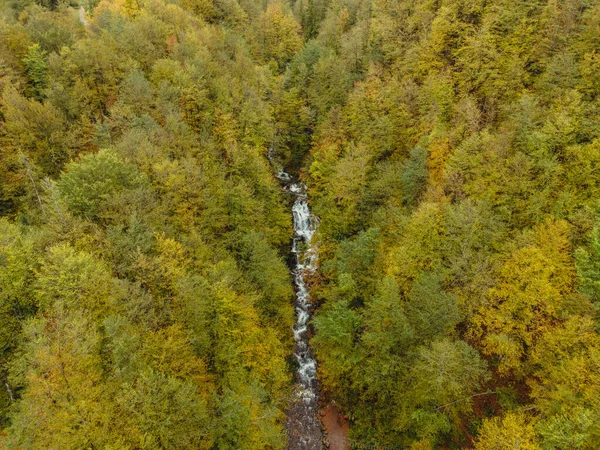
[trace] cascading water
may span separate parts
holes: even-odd
[[[288,450],[322,450],[322,435],[321,424],[317,416],[318,410],[318,386],[316,376],[317,363],[309,346],[309,336],[308,323],[311,317],[310,289],[307,283],[307,278],[316,271],[316,252],[312,240],[318,224],[317,218],[311,214],[306,193],[306,187],[303,183],[295,182],[289,174],[280,169],[277,176],[281,181],[285,189],[291,192],[295,197],[292,208],[294,232],[292,251],[294,258],[292,271],[296,292],[294,304],[296,312],[296,322],[293,328],[295,343],[294,355],[298,364],[295,397],[288,413],[286,428],[288,435]]]

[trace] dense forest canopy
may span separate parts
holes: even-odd
[[[333,399],[350,421],[350,440],[362,445],[419,450],[473,448],[479,450],[600,449],[600,0],[120,0],[2,0],[0,12],[0,449],[285,449],[285,417],[294,385],[292,280],[286,263],[292,231],[289,194],[281,189],[268,156],[274,157],[308,185],[313,211],[319,217],[318,250],[320,269],[312,281],[316,310],[312,340],[323,397]]]

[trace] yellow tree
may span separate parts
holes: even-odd
[[[497,417],[485,420],[475,445],[475,450],[540,450],[541,448],[537,442],[534,424],[525,414],[510,412],[501,418]]]
[[[257,23],[256,34],[254,43],[257,51],[265,62],[273,60],[277,63],[279,68],[283,69],[285,66],[302,46],[301,29],[299,24],[292,15],[285,10],[283,3],[278,1],[270,4],[265,11],[259,18]]]
[[[531,360],[535,365],[534,377],[530,378],[531,395],[540,412],[538,430],[548,448],[579,448],[583,449],[594,448],[600,437],[600,339],[596,331],[596,324],[592,317],[576,315],[566,320],[561,326],[541,336],[537,346],[532,353]],[[587,301],[590,312],[594,311],[592,306],[586,298],[577,298],[578,303],[583,304]]]
[[[538,228],[534,242],[513,252],[501,268],[497,285],[491,289],[489,303],[484,304],[473,320],[473,335],[479,340],[484,353],[498,358],[498,370],[502,373],[512,373],[521,377],[528,372],[530,349],[534,347],[542,334],[549,332],[561,321],[564,297],[571,292],[574,272],[569,256],[570,246],[567,234],[568,227],[565,221],[546,222]]]
[[[34,275],[33,269],[36,258],[33,235],[29,233],[24,233],[22,229],[4,219],[0,219],[0,358],[0,381],[5,387],[0,393],[0,419],[4,418],[10,404],[14,399],[13,388],[7,378],[7,368],[14,357],[19,344],[22,339],[22,325],[24,319],[34,314],[35,310],[35,303],[32,298],[31,286]]]
[[[24,448],[100,448],[107,444],[107,432],[110,426],[110,403],[105,397],[106,386],[102,381],[102,364],[100,351],[101,337],[93,318],[101,311],[108,311],[116,290],[110,275],[104,266],[86,253],[78,253],[68,246],[60,245],[50,249],[38,273],[35,289],[40,309],[38,317],[29,321],[25,327],[24,334],[26,338],[22,360],[15,365],[14,380],[23,386],[22,396],[16,406],[11,430],[13,443]]]

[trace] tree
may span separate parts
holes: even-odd
[[[292,15],[285,10],[283,2],[272,2],[258,19],[254,40],[254,45],[258,48],[258,52],[264,62],[269,62],[272,58],[277,65],[278,69],[282,71],[295,54],[302,46],[302,42],[300,26]]]
[[[147,182],[145,175],[138,170],[136,166],[123,160],[113,150],[102,150],[97,153],[84,156],[78,162],[70,163],[65,172],[57,182],[57,187],[60,194],[69,208],[74,214],[91,219],[98,219],[102,210],[102,206],[109,198],[126,190],[142,189]]]
[[[445,293],[442,289],[439,276],[433,273],[425,272],[415,281],[409,295],[409,300],[406,306],[406,312],[410,325],[415,331],[415,336],[421,343],[440,338],[452,333],[454,328],[460,320],[456,296]]]
[[[0,334],[0,364],[2,368],[0,375],[4,387],[0,395],[0,424],[7,419],[8,408],[15,399],[16,394],[15,387],[8,379],[8,370],[14,359],[16,352],[23,338],[22,329],[24,321],[32,317],[36,311],[36,307],[31,285],[34,278],[33,268],[35,267],[37,256],[34,237],[5,219],[0,219],[0,283],[0,315],[1,319]]]
[[[284,422],[293,376],[291,283],[284,260],[292,233],[289,194],[273,175],[278,163],[308,186],[310,207],[320,220],[315,247],[320,267],[311,281],[316,309],[311,338],[319,362],[319,386],[350,418],[350,436],[371,446],[428,450],[435,448],[596,448],[600,438],[598,310],[600,271],[600,235],[596,214],[600,185],[600,4],[599,0],[530,1],[484,0],[259,0],[88,0],[84,27],[65,0],[9,0],[0,7],[0,214],[10,217],[0,222],[0,425],[0,446],[37,449],[285,448]]]
[[[118,382],[117,401],[119,414],[123,425],[129,427],[128,433],[121,434],[133,446],[146,445],[151,448],[172,446],[185,449],[199,448],[204,449],[211,448],[212,442],[209,414],[210,391],[214,389],[204,363],[195,353],[190,340],[181,326],[175,325],[148,333],[135,327],[123,317],[111,316],[104,321],[108,337],[108,349],[111,353],[114,380]],[[144,334],[140,340],[140,330]]]
[[[26,339],[22,360],[13,368],[23,368],[13,373],[14,380],[23,389],[22,398],[17,402],[13,419],[11,440],[14,444],[28,447],[71,448],[106,445],[108,437],[104,431],[110,424],[110,404],[104,399],[107,387],[102,381],[102,368],[100,352],[101,337],[93,319],[110,309],[111,301],[115,299],[117,291],[106,268],[88,254],[75,252],[69,245],[59,245],[49,249],[40,268],[35,285],[35,294],[41,314],[27,322],[24,332]]]
[[[450,416],[470,411],[472,407],[472,397],[488,378],[487,363],[479,356],[478,352],[463,341],[452,341],[446,339],[434,341],[429,347],[422,348],[419,352],[419,356],[411,371],[415,380],[412,390],[412,397],[416,403],[426,407],[431,407],[436,411],[442,411]]]
[[[509,412],[503,418],[497,417],[485,420],[474,447],[478,450],[512,450],[516,448],[527,450],[537,450],[542,449],[538,443],[535,431],[534,423],[523,413]]]
[[[590,298],[594,302],[600,301],[600,229],[596,226],[589,235],[587,248],[582,246],[575,251],[575,264],[579,281],[579,290]]]
[[[365,296],[370,293],[372,278],[373,267],[377,257],[381,240],[380,234],[380,230],[376,228],[372,228],[359,233],[351,239],[344,241],[337,249],[335,262],[338,276],[349,276],[356,285],[359,290],[359,295]]]
[[[258,315],[249,296],[236,293],[229,284],[240,275],[231,264],[224,262],[212,268],[209,280],[196,275],[181,280],[178,285],[179,299],[182,303],[181,320],[185,322],[191,331],[194,344],[203,360],[207,361],[209,369],[217,376],[216,382],[219,389],[219,396],[215,397],[217,422],[214,426],[216,445],[223,448],[264,448],[265,444],[280,448],[282,440],[281,412],[276,408],[281,404],[289,382],[288,374],[286,370],[282,344],[272,329],[260,326]]]
[[[312,340],[312,344],[320,361],[318,376],[328,386],[337,392],[349,394],[349,387],[353,384],[352,375],[359,360],[359,356],[355,344],[361,323],[361,319],[358,313],[351,309],[347,301],[341,300],[320,309],[319,314],[314,317],[313,321],[317,334]]]
[[[62,168],[70,153],[66,140],[67,129],[65,121],[61,114],[54,106],[47,102],[43,104],[35,100],[23,98],[14,88],[10,87],[3,94],[2,111],[4,115],[4,126],[7,134],[5,139],[6,145],[3,152],[9,162],[9,173],[22,169],[17,172],[21,174],[29,169],[31,174],[36,176],[39,169],[43,175],[56,176]],[[18,159],[19,153],[23,153],[30,166],[23,167],[23,163],[19,164]],[[18,181],[31,184],[31,177],[23,174]]]
[[[291,282],[288,269],[282,262],[274,248],[270,247],[266,241],[265,237],[255,232],[250,232],[240,240],[240,264],[250,281],[260,289],[261,299],[256,303],[264,323],[274,323],[284,335],[294,323],[288,306],[292,295]]]
[[[393,278],[387,276],[378,285],[377,293],[373,297],[365,299],[365,306],[361,311],[363,330],[360,336],[360,344],[353,351],[359,355],[360,359],[355,365],[352,377],[353,384],[360,397],[360,404],[348,405],[348,410],[355,418],[356,426],[366,435],[372,428],[376,429],[381,442],[394,442],[393,438],[397,435],[399,426],[402,420],[406,399],[399,393],[405,388],[406,376],[412,361],[411,354],[415,337],[413,329],[408,321],[398,286]],[[397,426],[390,426],[393,422]]]
[[[540,335],[551,331],[562,315],[564,296],[571,292],[572,286],[573,269],[569,260],[569,243],[567,237],[567,224],[560,221],[546,223],[538,228],[536,241],[514,252],[500,269],[498,285],[490,290],[491,304],[484,306],[474,320],[474,334],[480,336],[484,354],[498,356],[499,371],[503,373],[513,373],[521,378],[529,372],[528,358]]]
[[[37,100],[42,100],[44,97],[44,93],[47,83],[47,72],[48,64],[46,54],[40,47],[39,44],[34,44],[29,47],[27,54],[23,59],[29,81],[29,95]]]
[[[531,356],[535,368],[534,377],[529,382],[531,389],[531,397],[541,413],[537,426],[544,448],[593,448],[598,438],[598,419],[600,410],[599,393],[600,371],[598,367],[598,359],[600,355],[600,341],[595,330],[596,322],[590,317],[575,315],[567,319],[564,324],[549,332],[542,335]]]
[[[105,396],[106,385],[102,381],[101,361],[99,352],[100,336],[83,310],[56,309],[45,316],[28,321],[24,331],[27,340],[23,360],[18,366],[26,368],[18,381],[24,384],[21,398],[15,406],[9,442],[14,447],[45,448],[74,448],[103,446],[111,442],[106,432],[111,423],[109,411],[110,405]]]
[[[405,164],[400,180],[403,193],[403,202],[408,205],[413,207],[419,201],[424,192],[427,181],[427,151],[420,147],[416,147],[410,152],[410,157]]]

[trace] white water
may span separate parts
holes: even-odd
[[[88,23],[85,16],[85,10],[83,6],[81,6],[79,10],[79,18],[81,22],[86,29],[88,29]]]
[[[290,175],[280,170],[277,176],[281,181],[285,189],[292,193],[295,197],[292,208],[294,232],[292,247],[292,252],[294,256],[294,263],[292,271],[296,292],[294,304],[296,315],[296,322],[293,328],[295,343],[294,355],[299,367],[296,372],[297,384],[295,392],[296,396],[288,412],[287,429],[289,450],[320,450],[322,446],[322,437],[321,424],[317,416],[318,410],[318,386],[316,377],[317,363],[309,345],[309,323],[311,316],[310,288],[307,281],[308,277],[315,272],[317,255],[313,238],[318,225],[318,220],[310,211],[305,184],[298,182],[294,182]]]

